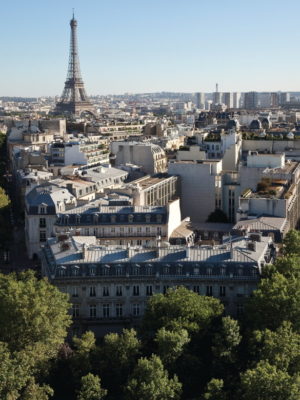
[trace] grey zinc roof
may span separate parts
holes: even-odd
[[[180,246],[174,246],[155,248],[139,247],[133,248],[129,248],[125,246],[103,246],[97,245],[96,238],[92,236],[85,237],[75,236],[68,239],[68,248],[62,251],[61,242],[57,242],[55,238],[49,239],[48,244],[53,262],[57,265],[65,264],[98,263],[116,263],[125,262],[129,263],[142,262],[164,263],[199,262],[208,264],[247,263],[258,265],[264,259],[272,239],[268,237],[262,237],[260,242],[256,242],[256,249],[252,250],[248,249],[247,245],[250,240],[243,238],[232,243],[232,249],[229,245],[192,247]]]
[[[236,223],[233,229],[245,229],[250,228],[248,229],[263,230],[271,230],[269,229],[282,231],[284,228],[286,224],[286,218],[274,217],[266,217],[262,217],[253,219],[246,220],[242,220]]]

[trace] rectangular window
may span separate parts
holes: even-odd
[[[139,286],[133,286],[133,295],[135,296],[139,296]]]
[[[94,305],[90,305],[89,308],[90,314],[90,318],[96,318],[96,313],[97,315],[96,309],[96,305],[92,304]]]
[[[122,286],[116,286],[116,296],[122,296]]]
[[[96,287],[95,286],[91,286],[90,289],[90,293],[89,291],[90,297],[95,297],[96,295]]]
[[[146,286],[146,295],[148,296],[152,296],[153,292],[152,289],[152,285],[148,285],[150,286]]]
[[[200,286],[194,286],[193,289],[194,292],[200,294]]]
[[[72,297],[78,297],[78,287],[72,287]]]
[[[224,286],[220,286],[219,291],[220,297],[225,297],[226,295],[226,287]]]
[[[116,316],[118,317],[122,317],[123,313],[123,305],[119,303],[117,303],[116,306]]]
[[[79,317],[79,305],[77,304],[73,304],[72,307],[72,316],[75,317]]]
[[[40,231],[40,242],[46,242],[46,231]]]
[[[46,219],[44,218],[40,218],[39,223],[40,228],[45,228],[46,226]]]
[[[136,304],[133,304],[133,315],[135,316],[139,316],[140,314],[140,305],[138,303],[134,303]]]
[[[104,288],[103,286],[103,296],[109,296],[109,287],[105,286]]]
[[[211,286],[206,286],[206,295],[208,296],[212,296],[213,294],[213,287]]]
[[[108,304],[103,304],[103,316],[104,318],[108,318],[110,313],[110,305]]]
[[[243,315],[244,311],[244,305],[242,304],[237,304],[237,316],[239,316]]]

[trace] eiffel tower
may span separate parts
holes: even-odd
[[[89,112],[95,115],[95,110],[88,98],[85,90],[83,81],[81,76],[77,43],[77,21],[74,17],[74,13],[70,22],[71,30],[70,47],[68,71],[63,92],[60,101],[56,105],[55,112],[61,114],[70,114],[78,116],[83,112]]]

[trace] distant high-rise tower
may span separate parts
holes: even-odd
[[[199,109],[204,109],[205,107],[205,93],[201,92],[197,92],[195,95],[196,99],[196,107]]]
[[[247,109],[256,109],[258,105],[258,93],[256,92],[246,92],[244,96],[244,108]]]
[[[80,66],[79,61],[77,41],[77,20],[75,19],[73,13],[73,17],[70,22],[71,30],[70,50],[69,57],[69,61],[67,77],[62,95],[60,101],[57,103],[55,111],[58,113],[78,115],[85,111],[95,113],[95,111],[87,96],[84,86],[80,71]]]
[[[220,104],[222,101],[222,93],[219,92],[219,86],[217,82],[216,85],[216,90],[213,94],[213,103],[216,104]]]
[[[233,108],[233,93],[231,92],[226,92],[224,93],[223,94],[223,99],[224,103],[227,107],[228,108]]]

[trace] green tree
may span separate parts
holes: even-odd
[[[37,280],[32,272],[28,271],[18,276],[14,274],[8,275],[0,275],[0,398],[8,398],[12,400],[19,397],[20,392],[24,389],[39,391],[38,387],[33,385],[33,378],[37,371],[40,375],[45,368],[45,363],[52,357],[56,356],[60,344],[64,341],[70,321],[68,310],[69,306],[66,295],[63,294],[45,280]],[[45,395],[51,393],[44,387]]]
[[[122,334],[112,333],[105,335],[104,342],[102,346],[103,352],[102,354],[112,363],[112,365],[123,367],[129,367],[133,365],[140,352],[141,345],[140,341],[137,337],[137,332],[133,329],[124,329]]]
[[[168,373],[164,368],[162,362],[158,356],[152,355],[149,359],[145,358],[140,358],[129,380],[125,390],[126,394],[126,399],[131,400],[175,400],[180,399],[181,391],[181,385],[176,376],[169,378]]]
[[[300,335],[292,330],[292,325],[290,322],[285,321],[275,332],[268,329],[261,331],[255,331],[253,334],[256,345],[254,348],[255,353],[259,359],[268,361],[271,365],[275,365],[279,369],[286,371],[290,373],[295,373],[300,371]]]
[[[249,369],[245,372],[241,374],[241,399],[246,400],[299,400],[300,396],[300,383],[297,377],[290,376],[287,372],[279,369],[275,366],[270,364],[266,361],[261,361],[255,368]]]
[[[228,316],[222,318],[220,328],[213,338],[213,345],[212,349],[214,356],[221,359],[225,359],[229,361],[234,361],[236,357],[236,352],[237,348],[241,341],[240,329],[238,321],[235,320]]]
[[[0,274],[0,339],[8,344],[11,350],[15,351],[23,349],[27,346],[42,346],[43,356],[46,359],[53,356],[57,353],[59,346],[64,342],[71,319],[68,313],[69,305],[67,295],[59,291],[56,287],[52,285],[45,279],[38,280],[32,271],[28,271],[18,274],[4,275]]]
[[[140,354],[141,347],[141,343],[137,336],[135,329],[124,329],[122,334],[112,333],[105,335],[103,342],[92,354],[92,361],[93,369],[101,376],[104,386],[107,388],[110,395],[116,398],[120,398],[122,394],[122,388],[126,383],[129,375],[132,371]],[[112,375],[111,371],[115,371]]]
[[[2,211],[2,210],[10,205],[10,200],[4,189],[1,186],[0,188],[0,211]]]
[[[101,382],[99,377],[90,373],[81,378],[81,388],[78,394],[77,399],[78,400],[100,400],[104,398],[106,396],[107,392],[105,389],[101,388]]]
[[[91,359],[91,354],[96,348],[95,342],[96,342],[95,336],[93,332],[87,331],[79,338],[74,336],[73,341],[75,349],[71,358],[71,366],[75,379],[79,380],[81,376],[88,374],[92,370]]]
[[[9,349],[7,344],[3,342],[0,342],[0,399],[9,399],[13,400],[18,398],[20,390],[25,387],[27,382],[31,375],[34,365],[34,360],[30,350],[28,351],[11,352]]]
[[[222,379],[215,379],[213,378],[208,382],[207,386],[206,391],[203,396],[203,400],[225,400],[225,394],[223,390],[224,383]]]
[[[187,330],[183,329],[175,330],[168,330],[163,327],[157,331],[154,341],[156,342],[157,346],[157,352],[159,356],[165,365],[169,365],[173,363],[182,353],[184,349],[185,345],[187,345],[190,341],[190,339]]]
[[[77,353],[80,354],[85,354],[91,352],[95,347],[95,345],[96,341],[94,333],[92,331],[88,331],[84,333],[83,333],[81,337],[79,338],[75,336],[74,338],[73,336],[73,342]]]
[[[289,278],[295,275],[299,276],[300,272],[300,260],[298,256],[292,255],[288,255],[290,256],[278,257],[273,266],[273,269],[269,265],[268,268],[273,270],[273,274],[274,272],[278,272],[285,276]],[[271,275],[268,276],[271,277]]]
[[[283,251],[285,255],[296,255],[300,256],[300,232],[294,229],[291,229],[286,235],[283,241]]]
[[[34,378],[31,377],[22,395],[22,400],[48,400],[50,396],[51,397],[52,397],[54,393],[52,389],[47,385],[43,385],[41,386],[36,383],[34,379]]]
[[[142,324],[142,332],[146,335],[154,336],[157,330],[164,327],[168,330],[186,329],[189,333],[196,332],[207,327],[213,319],[219,316],[223,313],[224,308],[218,299],[211,297],[201,296],[183,287],[168,290],[165,295],[161,294],[157,294],[151,297],[148,302]]]
[[[268,328],[273,330],[278,328],[285,320],[292,322],[296,330],[300,328],[300,279],[296,276],[287,277],[277,271],[268,278],[262,279],[258,286],[258,289],[253,292],[253,296],[249,299],[247,309],[246,316],[249,326],[254,326],[255,328],[262,329]]]

